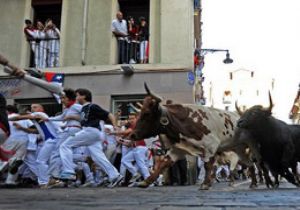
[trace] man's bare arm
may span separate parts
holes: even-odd
[[[30,114],[25,114],[27,115],[22,115],[11,117],[8,118],[9,121],[16,121],[29,119],[30,120],[35,120],[36,118],[37,117]]]
[[[34,127],[26,128],[22,126],[17,123],[13,123],[14,126],[18,129],[23,131],[27,133],[35,134],[39,134],[38,130]]]

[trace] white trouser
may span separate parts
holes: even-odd
[[[197,160],[197,166],[198,170],[199,174],[198,172],[198,178],[196,179],[200,180],[204,180],[205,174],[204,161],[200,158],[202,157],[198,157]]]
[[[39,185],[46,184],[47,184],[49,180],[48,167],[49,167],[48,163],[53,151],[54,151],[57,141],[57,139],[49,139],[45,141],[37,157],[37,161],[36,159],[38,171],[38,181]]]
[[[62,143],[66,141],[68,137],[73,136],[82,129],[80,128],[74,127],[70,127],[64,132],[59,134],[59,137],[54,150],[50,158],[48,172],[49,176],[50,175],[53,177],[57,178],[60,176],[62,169],[62,164],[60,156],[59,148]]]
[[[2,148],[6,150],[10,150],[15,151],[15,154],[10,158],[9,162],[10,162],[16,159],[19,160],[24,160],[25,156],[26,156],[27,148],[28,139],[16,139],[10,138],[6,141],[5,141],[2,147]]]
[[[48,44],[48,50],[49,50],[47,55],[47,59],[48,67],[58,67],[59,65],[59,51],[60,45],[59,40],[49,40],[47,44]]]
[[[22,177],[25,178],[31,178],[33,181],[38,175],[38,171],[36,162],[37,156],[37,151],[27,151],[27,152],[26,156],[24,160],[24,164],[22,165],[20,170],[22,170]]]
[[[147,157],[147,154],[148,148],[144,146],[136,146],[131,152],[127,153],[123,159],[122,160],[122,164],[129,170],[132,175],[136,175],[137,171],[136,167],[133,165],[133,161],[135,161],[138,169],[142,175],[144,179],[148,178],[150,175],[150,173],[145,161]]]
[[[72,148],[83,146],[87,146],[88,150],[90,153],[91,157],[96,164],[106,173],[111,181],[116,178],[117,178],[119,174],[115,167],[110,163],[103,152],[102,143],[100,139],[101,133],[97,128],[89,127],[84,127],[80,132],[76,133],[74,137],[69,137],[60,147],[60,153],[64,172],[75,173],[75,168],[76,166],[73,161],[73,155]]]
[[[140,44],[140,60],[144,60],[147,59],[146,53],[148,42],[149,41],[142,41]]]
[[[126,145],[122,145],[121,150],[122,155],[120,169],[120,173],[124,178],[126,174],[126,168],[124,164],[122,163],[124,158],[127,154],[128,153],[131,151],[132,151],[133,148],[125,146]]]
[[[39,68],[46,68],[47,49],[47,43],[44,41],[40,41],[40,42],[36,44],[35,51],[35,59],[36,67]]]
[[[116,154],[116,144],[109,144],[108,143],[107,148],[105,152],[105,154],[108,160],[113,164],[115,160]]]
[[[220,172],[224,169],[227,177],[230,175],[230,171],[228,166],[226,165],[222,165],[218,167],[216,171],[216,175],[218,176]]]

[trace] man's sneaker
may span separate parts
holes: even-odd
[[[60,177],[61,180],[66,180],[75,181],[76,179],[76,174],[74,173],[67,172],[63,172]]]
[[[132,177],[129,181],[129,183],[133,183],[138,181],[141,177],[142,176],[138,173]]]
[[[118,175],[118,177],[117,177],[106,187],[111,188],[112,188],[116,186],[123,180],[123,176],[122,175]]]
[[[59,188],[63,188],[67,187],[67,183],[62,181],[58,181],[58,182],[52,185],[46,187],[49,189]]]
[[[15,174],[17,173],[19,167],[23,164],[23,160],[16,160],[11,164],[10,164],[9,168],[9,172],[14,175]]]
[[[107,177],[106,177],[102,179],[103,180],[98,183],[96,183],[97,187],[108,187],[106,186],[110,185],[110,183]]]
[[[97,185],[97,184],[93,182],[86,182],[86,183],[80,186],[80,187],[85,188],[89,188],[98,186]]]
[[[138,187],[138,183],[136,182],[134,182],[130,184],[127,186],[131,188],[134,187]]]
[[[75,182],[71,182],[69,183],[65,182],[65,187],[72,188],[79,188],[81,185],[81,183]]]
[[[61,181],[57,179],[51,178],[48,183],[47,186],[48,184],[48,188],[51,188],[51,186],[55,185]]]
[[[48,185],[46,184],[40,184],[39,187],[41,189],[48,189]]]

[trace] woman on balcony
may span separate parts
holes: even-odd
[[[149,48],[148,44],[149,36],[149,30],[148,25],[145,18],[144,17],[140,17],[139,37],[140,39],[140,63],[148,63],[148,54]]]

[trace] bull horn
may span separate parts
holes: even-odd
[[[157,95],[152,93],[149,88],[146,82],[144,82],[144,86],[147,93],[147,94],[155,99],[159,102],[163,101],[162,100],[162,98],[161,97]]]
[[[140,102],[137,102],[136,105],[140,108],[144,107],[143,106]]]
[[[151,95],[151,92],[146,82],[144,82],[144,87],[148,95]]]
[[[266,109],[270,112],[271,112],[274,105],[272,99],[272,97],[270,91],[268,92],[269,94],[269,107]]]
[[[240,116],[244,114],[243,113],[240,109],[238,105],[237,101],[235,101],[235,106],[236,110]]]

